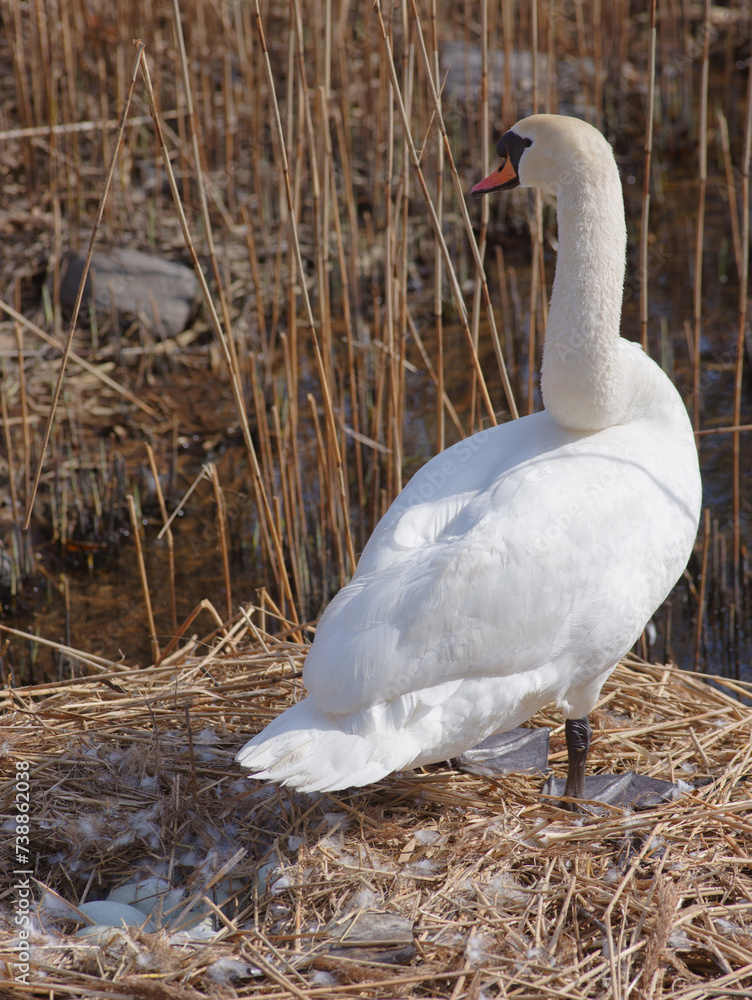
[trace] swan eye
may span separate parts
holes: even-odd
[[[520,159],[524,151],[532,145],[533,140],[529,138],[521,136],[511,129],[502,136],[497,145],[497,154],[502,158],[509,158],[516,171],[518,170]]]

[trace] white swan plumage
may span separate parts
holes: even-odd
[[[536,114],[517,123],[499,142],[500,168],[473,189],[474,195],[519,184],[539,188],[557,197],[559,250],[544,347],[542,387],[545,410],[473,435],[433,458],[413,477],[374,530],[351,581],[332,600],[321,619],[302,674],[309,695],[283,713],[239,751],[236,759],[256,775],[307,791],[327,791],[368,784],[392,772],[451,758],[492,734],[514,728],[553,702],[568,720],[586,720],[606,679],[683,573],[695,540],[701,504],[701,485],[694,437],[682,399],[666,375],[639,347],[619,337],[627,238],[621,184],[611,148],[597,129],[575,118]],[[573,747],[567,793],[581,796],[582,783],[573,778]]]

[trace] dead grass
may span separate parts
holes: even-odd
[[[15,761],[28,761],[33,813],[30,855],[40,912],[33,939],[33,989],[12,984],[13,926],[7,921],[1,936],[8,997],[378,996],[453,997],[623,997],[702,998],[752,989],[751,758],[749,688],[729,681],[714,681],[632,659],[622,664],[606,685],[594,721],[592,768],[605,771],[636,769],[651,776],[697,783],[672,803],[633,815],[617,809],[574,819],[540,796],[541,777],[519,775],[491,781],[440,767],[392,777],[354,793],[301,796],[245,778],[231,759],[243,740],[302,694],[300,675],[306,646],[252,631],[246,623],[216,655],[187,647],[168,664],[148,671],[118,668],[74,681],[1,691],[4,731],[2,828],[12,829]],[[69,937],[76,924],[53,914],[50,892],[76,905],[148,873],[163,875],[185,892],[178,912],[205,898],[213,902],[214,933],[205,941],[180,940],[169,932],[123,934],[100,946]],[[338,928],[355,913],[375,910],[400,914],[413,924],[416,951],[407,967],[328,955]],[[565,759],[561,720],[542,712],[532,724],[553,726],[551,764],[563,772]],[[247,974],[229,983],[221,960],[236,959]],[[17,866],[9,837],[3,847],[6,872]],[[277,866],[259,892],[258,870],[272,862]]]

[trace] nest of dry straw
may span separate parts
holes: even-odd
[[[473,777],[442,766],[390,778],[358,792],[301,796],[246,778],[232,759],[243,740],[300,695],[305,645],[256,633],[255,640],[200,657],[184,651],[168,664],[142,671],[118,668],[91,677],[3,691],[4,830],[12,830],[15,764],[28,760],[31,791],[31,857],[36,899],[28,986],[14,982],[13,888],[6,888],[0,955],[7,961],[3,996],[188,998],[201,996],[280,997],[677,997],[748,996],[752,986],[752,860],[750,708],[744,702],[751,688],[726,680],[708,682],[678,670],[629,659],[612,674],[595,715],[591,766],[604,772],[632,769],[670,780],[691,779],[699,786],[671,802],[635,815],[611,808],[575,819],[540,797],[541,776]],[[145,875],[162,875],[179,893],[181,915],[200,903],[208,915],[200,935],[176,926],[150,933],[130,928],[96,944],[72,935],[81,922],[60,900],[77,905]],[[551,765],[563,772],[565,757],[561,719],[544,712],[532,724],[552,726]],[[363,947],[347,949],[352,917],[377,930]],[[9,836],[3,842],[5,872],[18,867]],[[402,932],[376,920],[375,912],[394,915]]]

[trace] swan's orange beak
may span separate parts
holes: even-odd
[[[505,187],[510,184],[516,185],[519,179],[510,158],[506,157],[502,161],[497,169],[487,177],[472,188],[470,193],[474,198],[479,198],[488,193]]]

